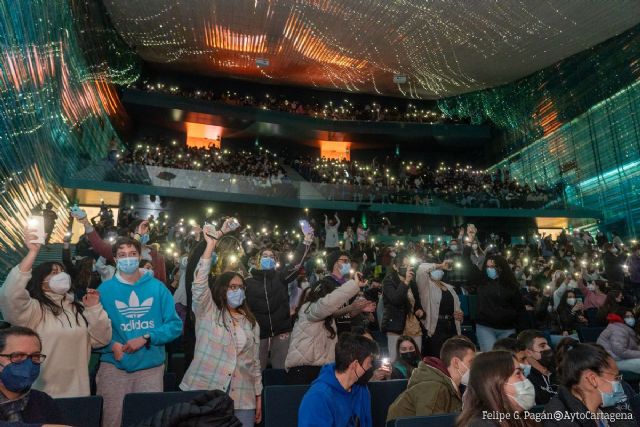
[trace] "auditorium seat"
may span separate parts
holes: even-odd
[[[126,395],[123,402],[122,421],[122,427],[132,427],[144,420],[151,417],[161,410],[177,403],[188,402],[198,395],[203,391],[190,391],[186,392],[180,391],[178,392],[146,393],[134,393]]]
[[[389,421],[386,425],[386,427],[426,427],[424,426],[433,427],[454,427],[456,419],[460,413],[453,413],[441,414],[429,416],[409,417],[404,417]]]
[[[279,427],[283,426],[292,427],[297,427],[298,415],[298,409],[302,401],[304,395],[311,386],[305,385],[277,385],[273,386],[268,386],[264,388],[263,393],[264,405],[263,409],[264,427]]]
[[[595,343],[601,332],[606,328],[602,327],[582,327],[577,329],[578,335],[581,342],[586,343]]]
[[[263,387],[271,386],[276,385],[286,385],[286,371],[283,369],[266,369],[262,371],[262,381]]]
[[[55,402],[63,417],[63,423],[70,426],[93,427],[100,427],[101,425],[103,398],[100,396],[85,396],[87,397],[64,398],[55,399]]]
[[[371,395],[371,402],[373,427],[384,427],[385,425],[388,409],[391,404],[407,387],[408,380],[404,379],[398,379],[400,380],[377,381],[372,381],[367,384]]]

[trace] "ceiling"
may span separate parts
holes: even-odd
[[[591,2],[559,0],[296,0],[103,0],[114,25],[124,39],[146,61],[162,64],[189,73],[244,78],[275,84],[285,83],[350,92],[374,93],[384,95],[435,99],[508,83],[608,39],[640,23],[640,2],[636,0],[614,0]],[[407,82],[399,85],[393,82],[393,75],[407,75]],[[268,59],[267,66],[257,66],[256,60]]]

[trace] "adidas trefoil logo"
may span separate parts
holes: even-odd
[[[141,318],[150,311],[153,304],[154,297],[149,298],[140,303],[139,299],[135,291],[132,291],[129,298],[128,304],[121,301],[117,300],[115,302],[116,307],[122,315],[128,318],[133,319]]]

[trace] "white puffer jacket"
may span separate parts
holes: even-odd
[[[328,332],[324,326],[324,320],[339,310],[361,290],[354,280],[350,280],[337,288],[327,295],[315,302],[302,305],[299,311],[298,318],[292,330],[291,339],[285,364],[285,369],[306,365],[319,366],[334,362],[335,356],[335,346],[338,337],[330,338]],[[335,321],[333,321],[333,328],[336,328]]]

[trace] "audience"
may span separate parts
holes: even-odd
[[[341,335],[335,347],[335,362],[323,366],[318,377],[304,396],[298,412],[298,427],[318,427],[322,426],[333,427],[351,426],[372,427],[371,404],[371,399],[369,391],[366,385],[373,375],[378,349],[376,344],[366,337],[348,333]]]
[[[32,388],[40,373],[41,365],[48,356],[42,353],[42,344],[39,335],[34,331],[26,327],[14,326],[4,329],[0,329],[0,424],[8,426],[26,427],[47,424],[62,424],[62,414],[53,399],[46,393]]]
[[[62,264],[55,262],[44,262],[32,269],[41,247],[33,230],[25,229],[23,239],[28,251],[20,264],[12,269],[0,290],[0,306],[4,319],[14,325],[32,329],[43,338],[41,342],[44,353],[49,356],[48,363],[43,366],[42,373],[35,381],[34,387],[56,398],[86,396],[90,395],[90,389],[88,369],[77,369],[82,366],[88,366],[92,349],[107,346],[112,338],[112,326],[100,301],[100,292],[90,289],[80,302],[75,298],[70,276],[65,272]]]
[[[453,337],[445,341],[440,352],[440,359],[431,356],[421,362],[411,376],[406,390],[390,405],[387,417],[387,421],[402,417],[421,416],[458,412],[462,407],[462,394],[460,390],[460,385],[467,386],[469,378],[472,362],[475,356],[476,348],[468,339]]]

